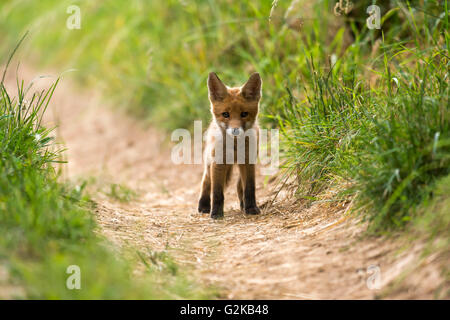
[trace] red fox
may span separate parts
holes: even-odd
[[[254,73],[243,86],[232,88],[225,86],[215,73],[210,73],[207,83],[213,119],[207,131],[204,158],[205,163],[198,209],[199,213],[210,213],[212,219],[223,218],[224,198],[224,190],[231,177],[233,165],[238,165],[240,176],[237,185],[237,191],[241,210],[248,214],[259,214],[261,210],[257,207],[255,193],[255,165],[259,141],[259,131],[257,120],[259,105],[262,93],[262,81],[259,73]],[[238,161],[239,149],[245,153],[243,161]],[[243,141],[244,149],[239,146],[238,140]],[[233,157],[230,162],[230,150]]]

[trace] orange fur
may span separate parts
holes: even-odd
[[[229,88],[222,83],[215,73],[210,73],[208,81],[209,96],[213,118],[208,130],[206,147],[204,156],[205,166],[202,182],[202,189],[199,202],[198,211],[204,213],[211,213],[211,218],[219,218],[223,216],[224,190],[231,177],[233,165],[238,165],[240,177],[238,181],[237,189],[241,209],[248,214],[256,214],[260,212],[256,204],[255,193],[255,161],[251,160],[252,153],[250,147],[251,143],[256,144],[256,155],[259,142],[259,130],[257,122],[257,118],[261,93],[262,82],[258,73],[253,74],[243,86],[234,88]],[[238,137],[243,137],[245,142],[245,161],[238,163]],[[226,159],[227,152],[233,152],[234,156],[229,163]],[[219,150],[224,158],[220,158]]]

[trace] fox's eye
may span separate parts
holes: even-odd
[[[223,112],[222,115],[224,118],[229,118],[229,116],[230,116],[228,112]]]
[[[248,112],[241,112],[241,117],[244,118],[248,116]]]

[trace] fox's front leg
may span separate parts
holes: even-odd
[[[227,165],[221,164],[211,163],[211,171],[212,193],[212,203],[211,218],[215,219],[223,217],[224,201],[224,189],[225,181],[227,170]]]
[[[237,192],[240,205],[241,212],[242,211],[244,211],[244,203],[243,186],[243,182],[240,176],[237,182]]]
[[[210,165],[206,165],[205,168],[202,181],[201,189],[201,193],[198,206],[198,211],[201,213],[210,213],[211,209],[211,200],[210,196],[211,192],[211,180]]]
[[[258,208],[256,203],[255,188],[255,164],[243,164],[239,165],[240,175],[241,181],[243,185],[243,190],[244,210],[246,214],[250,214],[254,215],[260,213],[260,209]]]

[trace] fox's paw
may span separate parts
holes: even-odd
[[[201,198],[199,201],[198,208],[198,212],[201,213],[210,213],[211,209],[211,207],[210,198],[208,198],[204,197],[206,198]]]
[[[211,218],[215,220],[223,219],[224,216],[223,213],[221,214],[211,214]]]
[[[214,219],[222,219],[224,216],[223,209],[221,210],[214,210],[214,208],[211,212],[211,218]]]
[[[245,208],[245,213],[249,215],[255,215],[260,214],[260,209],[256,206],[253,207]]]

